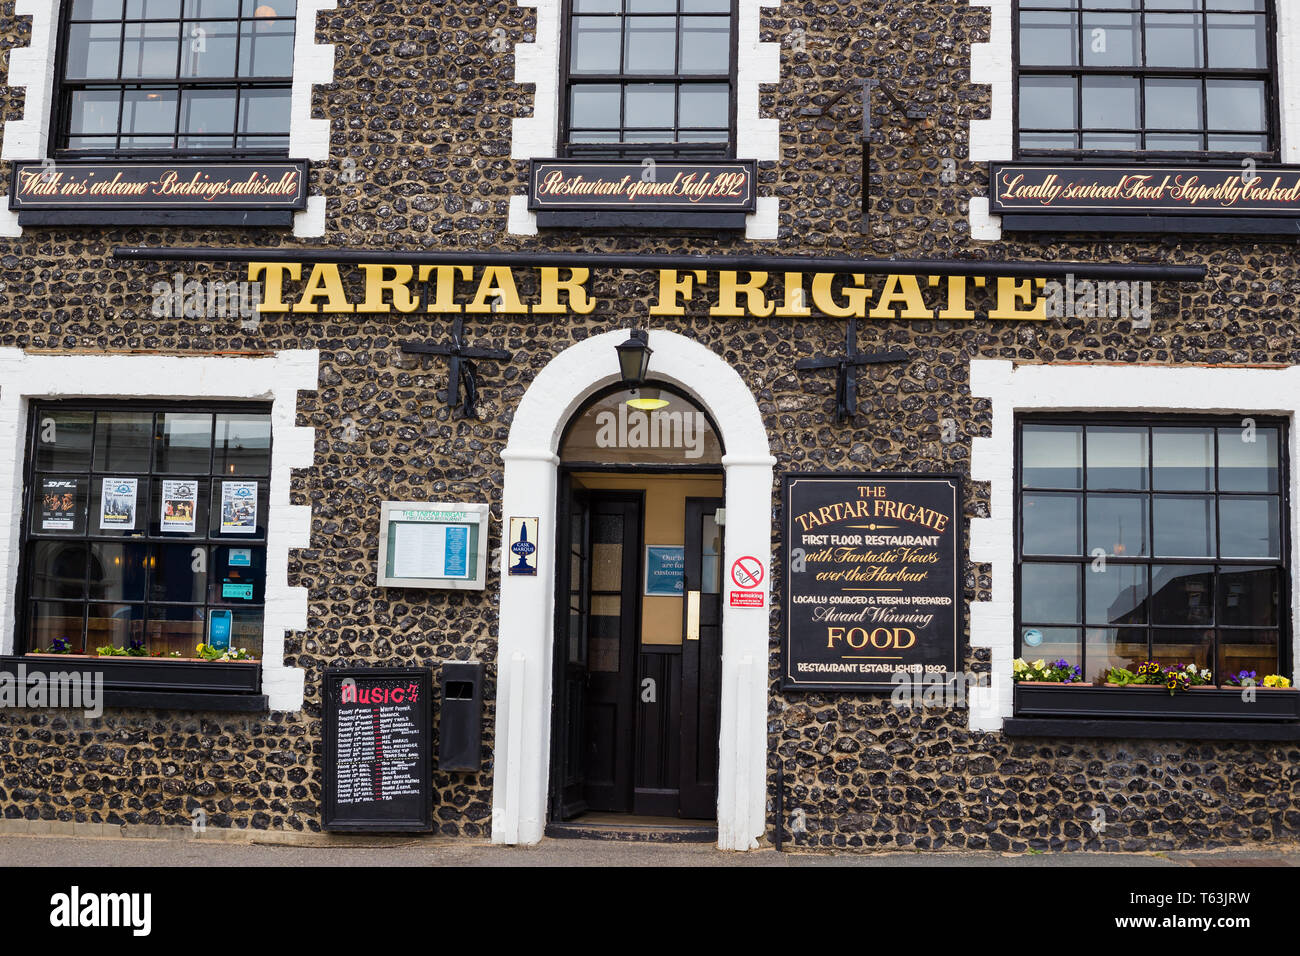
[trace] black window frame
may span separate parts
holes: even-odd
[[[289,156],[289,127],[281,133],[265,135],[284,139],[284,145],[264,148],[237,145],[239,138],[249,136],[239,130],[239,99],[236,100],[235,118],[230,147],[210,148],[182,147],[177,144],[185,135],[179,128],[184,92],[190,90],[283,90],[291,95],[293,67],[291,59],[288,74],[273,78],[247,77],[181,78],[178,69],[176,79],[150,78],[106,80],[65,80],[69,49],[74,1],[64,0],[59,13],[53,84],[49,155],[59,161],[119,159],[155,159],[212,158],[216,159],[285,158]],[[120,98],[115,146],[111,149],[74,149],[69,146],[72,96],[76,92],[89,89],[148,90],[177,91],[176,116],[171,147],[122,147],[121,140],[127,136],[122,129],[123,111]],[[177,22],[182,25],[177,58],[183,58],[186,39],[183,27],[198,22],[231,22],[231,17],[184,17],[186,0],[180,0],[181,17],[144,20],[127,20],[125,2],[123,6],[123,19],[95,21],[100,23]],[[243,16],[244,0],[239,0],[235,22],[240,24],[255,18]],[[240,30],[236,26],[236,70],[239,62]],[[276,17],[280,21],[292,19],[296,26],[298,12],[295,0],[294,17]]]
[[[1013,157],[1017,160],[1056,160],[1081,163],[1101,160],[1155,165],[1188,161],[1208,164],[1229,161],[1236,164],[1247,158],[1263,162],[1279,162],[1281,155],[1281,123],[1276,4],[1277,0],[1264,0],[1268,64],[1264,70],[1229,69],[1197,68],[1101,67],[1076,66],[1023,66],[1021,62],[1020,29],[1022,7],[1037,12],[1047,12],[1030,0],[1012,0],[1012,113]],[[1120,150],[1083,148],[1081,135],[1090,131],[1077,126],[1073,131],[1080,135],[1080,146],[1067,149],[1021,148],[1020,83],[1024,74],[1056,76],[1136,76],[1140,83],[1146,76],[1203,79],[1210,77],[1264,78],[1268,149],[1261,151]],[[1099,4],[1100,12],[1133,13],[1139,17],[1143,51],[1145,56],[1145,25],[1141,18],[1147,12],[1167,14],[1183,12],[1182,8],[1146,11],[1145,0],[1138,0],[1135,8],[1106,8]],[[1145,96],[1139,96],[1139,125],[1132,131],[1140,136],[1153,131],[1144,126]],[[1086,0],[1081,0],[1079,7],[1054,9],[1081,12]],[[1202,109],[1205,109],[1205,86],[1202,82]],[[1081,22],[1079,32],[1080,44],[1085,40]],[[1082,110],[1081,95],[1075,109]],[[1076,120],[1081,124],[1081,113]]]
[[[574,13],[574,0],[563,0],[561,24],[558,138],[558,153],[563,158],[602,157],[627,159],[666,158],[735,159],[737,150],[738,42],[739,0],[730,0],[729,64],[726,73],[706,74],[659,73],[653,74],[572,74],[571,68],[573,21],[575,16],[626,16],[627,0],[620,0],[620,14]],[[694,84],[717,84],[725,81],[728,85],[728,140],[723,149],[718,143],[642,143],[622,142],[621,135],[628,128],[624,122],[617,129],[620,141],[601,143],[571,143],[571,90],[576,85],[631,85],[653,83]],[[678,17],[677,47],[680,51],[680,18],[684,16],[716,17],[724,15],[718,12],[682,13],[682,0],[676,0],[676,12],[651,12],[633,15]],[[620,65],[623,61],[622,31],[620,37]],[[620,114],[622,118],[623,106],[620,97]]]
[[[256,610],[262,613],[264,637],[265,615],[265,562],[270,530],[269,497],[274,447],[274,426],[271,427],[265,472],[228,474],[226,480],[256,481],[259,485],[259,509],[264,496],[269,503],[256,520],[264,530],[260,534],[224,535],[211,530],[216,483],[224,479],[216,470],[217,449],[215,431],[216,415],[224,414],[265,416],[272,424],[272,404],[265,402],[212,401],[33,399],[28,403],[17,582],[14,596],[16,656],[45,650],[32,644],[32,604],[39,599],[83,604],[83,653],[94,655],[88,631],[87,608],[95,604],[140,604],[143,608],[142,621],[147,642],[148,610],[152,606],[204,608],[204,644],[207,640],[211,610]],[[147,471],[119,469],[113,475],[144,477],[149,486],[143,505],[137,492],[137,527],[143,525],[138,535],[102,535],[93,533],[94,516],[91,508],[96,478],[108,473],[97,468],[94,456],[96,430],[92,426],[90,460],[85,469],[37,469],[37,450],[43,415],[51,410],[71,412],[132,412],[206,414],[214,416],[206,476],[196,471],[175,472],[159,471],[156,454],[158,421],[155,416]],[[31,551],[34,544],[71,539],[87,543],[141,544],[153,547],[188,545],[207,549],[208,589],[202,601],[177,602],[153,599],[146,585],[142,601],[92,599],[88,583],[81,598],[38,598],[33,595]],[[34,506],[36,476],[47,473],[84,475],[87,480],[85,525],[80,533],[32,533],[38,510]],[[151,532],[150,523],[158,481],[191,478],[209,483],[208,509],[205,514],[206,527],[191,534]],[[215,549],[243,546],[263,551],[262,601],[239,605],[215,599]],[[128,657],[106,658],[105,663],[132,660]],[[260,665],[263,648],[259,645],[255,659]],[[237,646],[232,634],[231,647]]]
[[[1151,546],[1146,556],[1126,557],[1107,555],[1106,563],[1151,567],[1161,565],[1212,566],[1215,584],[1213,598],[1214,617],[1212,625],[1186,625],[1189,630],[1214,630],[1214,641],[1209,651],[1214,684],[1223,684],[1228,674],[1220,674],[1218,664],[1221,624],[1218,613],[1220,567],[1229,566],[1253,567],[1277,566],[1279,577],[1277,628],[1260,625],[1257,630],[1277,630],[1277,673],[1289,676],[1293,672],[1292,635],[1291,490],[1288,419],[1282,417],[1250,413],[1223,416],[1189,413],[1016,413],[1014,419],[1013,481],[1014,485],[1013,545],[1014,553],[1013,658],[1050,656],[1039,648],[1027,655],[1021,639],[1026,626],[1073,627],[1080,632],[1080,662],[1083,682],[1090,683],[1098,676],[1087,662],[1088,630],[1103,626],[1087,624],[1086,574],[1094,556],[1088,551],[1086,506],[1088,491],[1086,427],[1135,426],[1148,428],[1147,455],[1148,477],[1152,475],[1154,450],[1150,429],[1174,426],[1215,429],[1214,488],[1208,491],[1187,491],[1182,493],[1215,498],[1215,555],[1210,557],[1158,557]],[[1219,510],[1216,503],[1224,497],[1259,497],[1273,493],[1245,491],[1221,491],[1218,484],[1220,463],[1218,429],[1243,427],[1243,419],[1252,419],[1255,428],[1278,428],[1279,559],[1220,557]],[[1026,562],[1023,537],[1023,498],[1026,493],[1074,493],[1083,500],[1081,555],[1030,555],[1028,563],[1077,564],[1084,571],[1079,624],[1065,625],[1025,624],[1022,615],[1022,567]],[[1023,434],[1025,425],[1078,426],[1083,434],[1082,473],[1078,489],[1025,487],[1023,469]],[[1153,622],[1149,610],[1153,596],[1148,585],[1146,624],[1134,625],[1146,630],[1148,654],[1157,629],[1178,629]],[[1152,503],[1156,496],[1180,493],[1157,488],[1150,480],[1145,491],[1127,492],[1113,488],[1095,489],[1093,493],[1144,494]],[[1147,507],[1147,532],[1155,528],[1154,507]],[[1159,660],[1161,666],[1186,661]],[[1112,624],[1104,626],[1121,630],[1127,625]]]

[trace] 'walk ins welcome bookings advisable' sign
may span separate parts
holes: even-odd
[[[954,675],[958,666],[961,548],[960,476],[947,474],[790,473],[783,480],[785,581],[783,651],[783,690],[892,691],[895,673]]]

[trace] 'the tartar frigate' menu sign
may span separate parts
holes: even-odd
[[[895,673],[952,675],[957,669],[960,626],[960,477],[955,475],[790,473],[783,480],[785,580],[783,651],[783,689],[792,690],[893,691]]]
[[[991,211],[1000,214],[1082,214],[1280,216],[1300,217],[1300,167],[1257,167],[1193,165],[1169,166],[994,163],[991,168]]]
[[[15,163],[10,189],[10,209],[15,211],[94,208],[115,209],[214,209],[301,210],[307,205],[307,161],[160,162],[120,160],[106,163],[69,162]]]
[[[324,767],[322,825],[325,830],[379,831],[426,831],[432,829],[431,716],[432,674],[427,668],[330,669],[325,671],[323,719]]]
[[[658,160],[630,161],[567,159],[532,160],[530,178],[529,209],[541,211],[612,210],[616,211],[691,210],[751,213],[755,210],[755,161]]]

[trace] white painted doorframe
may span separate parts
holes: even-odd
[[[537,576],[508,576],[509,550],[501,548],[498,664],[495,722],[492,839],[499,844],[531,844],[541,840],[546,823],[552,709],[558,444],[566,423],[590,395],[620,380],[615,346],[627,338],[625,329],[594,336],[561,352],[539,373],[519,403],[504,452],[503,527],[513,517],[539,517]],[[713,417],[727,452],[723,458],[727,520],[724,569],[740,556],[757,556],[767,570],[761,585],[763,608],[733,608],[723,601],[722,674],[718,815],[719,848],[741,850],[756,848],[765,828],[766,733],[773,470],[767,435],[757,404],[738,373],[707,347],[674,332],[650,331],[650,378],[678,386]]]

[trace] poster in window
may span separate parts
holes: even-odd
[[[40,530],[45,531],[76,531],[76,522],[82,496],[81,481],[75,478],[43,478],[41,485],[41,509]]]
[[[136,523],[138,478],[114,478],[103,478],[99,524],[100,530],[134,530]]]
[[[220,532],[224,534],[256,534],[258,486],[256,481],[222,481]]]
[[[193,533],[196,527],[196,517],[198,490],[198,482],[191,480],[163,480],[162,485],[161,518],[161,531]]]

